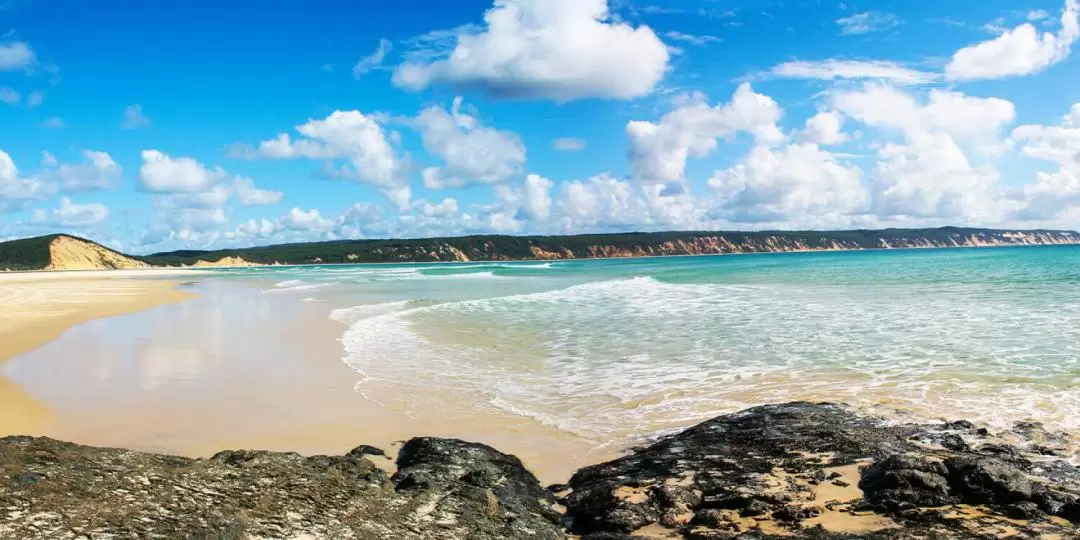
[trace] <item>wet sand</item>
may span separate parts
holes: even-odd
[[[58,272],[54,273],[0,274],[0,367],[8,360],[33,350],[57,338],[68,329],[81,323],[99,318],[140,311],[154,306],[177,302],[193,297],[192,293],[178,290],[179,281],[135,278],[140,276],[111,272]],[[0,377],[0,435],[45,433],[54,417],[50,409],[6,377]]]
[[[53,420],[43,434],[79,443],[203,457],[225,449],[249,448],[317,454],[340,454],[363,443],[381,447],[393,456],[397,444],[414,436],[453,437],[485,443],[517,456],[545,482],[565,481],[576,468],[618,455],[618,448],[595,450],[595,444],[530,419],[499,411],[478,396],[448,390],[403,396],[401,388],[365,383],[362,394],[355,387],[362,376],[344,364],[340,338],[347,327],[327,316],[334,306],[325,303],[305,302],[296,294],[262,294],[260,283],[210,280],[196,286],[196,298],[136,313],[93,320],[66,331],[61,338],[3,365],[3,374],[51,412]]]

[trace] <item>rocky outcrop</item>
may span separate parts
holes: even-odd
[[[804,538],[811,539],[1080,538],[1080,471],[1059,455],[1071,444],[1066,435],[1047,432],[1035,423],[1021,423],[1010,433],[993,435],[964,421],[931,425],[889,423],[834,404],[791,403],[758,407],[714,419],[628,453],[625,457],[579,470],[566,484],[543,488],[517,459],[486,446],[452,439],[416,438],[401,447],[392,477],[377,466],[387,459],[376,447],[360,446],[343,456],[316,456],[254,451],[230,451],[202,460],[81,446],[42,438],[14,437],[0,440],[0,538],[117,538],[548,539],[623,540],[647,538],[729,539]]]
[[[793,403],[758,407],[706,422],[613,461],[581,469],[566,486],[557,486],[572,530],[589,538],[663,537],[704,539],[786,537],[815,538],[991,538],[1002,536],[1079,538],[1076,512],[1080,492],[1080,471],[1036,440],[1046,438],[1038,427],[1024,437],[1030,448],[1005,445],[1001,440],[966,423],[931,425],[893,425],[832,404]]]
[[[87,447],[41,438],[15,437],[0,440],[0,538],[41,539],[96,538],[331,539],[442,539],[563,538],[552,498],[517,459],[482,445],[450,440],[416,439],[405,445],[398,460],[399,471],[392,477],[374,464],[376,449],[362,446],[343,456],[303,457],[297,454],[254,451],[226,451],[205,460]]]

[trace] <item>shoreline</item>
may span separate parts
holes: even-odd
[[[133,278],[112,279],[102,276],[78,276],[75,280],[54,279],[74,276],[43,276],[44,280],[22,279],[5,280],[0,275],[0,370],[10,361],[55,341],[70,329],[93,320],[138,312],[162,305],[183,302],[197,295],[177,288],[184,282]],[[6,376],[0,375],[0,435],[41,434],[56,419],[52,410],[26,392],[24,388]]]
[[[964,245],[855,248],[800,249],[784,250],[726,252],[716,253],[693,253],[662,255],[640,255],[593,257],[490,259],[480,259],[464,261],[422,260],[327,263],[253,263],[241,265],[171,266],[153,266],[148,268],[128,269],[54,270],[38,270],[0,271],[0,284],[8,278],[12,281],[21,280],[31,280],[38,276],[49,276],[78,278],[86,276],[117,277],[142,276],[150,277],[173,275],[210,274],[219,270],[233,270],[251,268],[296,268],[334,266],[397,265],[435,265],[505,263],[565,262],[576,261],[631,260],[723,256],[876,252],[897,252],[921,250],[954,250],[1009,248],[1040,248],[1070,246],[1080,246],[1080,242],[1065,242],[1061,243]]]

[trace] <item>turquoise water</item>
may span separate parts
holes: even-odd
[[[1057,429],[1080,430],[1080,247],[1041,247],[778,254],[545,262],[287,267],[228,271],[227,276],[273,280],[263,293],[295,296],[298,301],[326,303],[329,316],[343,323],[344,360],[357,374],[357,390],[392,389],[406,397],[412,393],[479,396],[487,408],[532,419],[599,443],[676,428],[720,413],[762,403],[796,399],[833,400],[932,418],[965,418],[1003,427],[1018,419],[1033,418]]]

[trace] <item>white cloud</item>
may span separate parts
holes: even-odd
[[[769,75],[782,78],[826,80],[855,79],[875,79],[884,80],[899,84],[924,84],[936,80],[938,75],[912,69],[894,62],[884,61],[840,60],[831,59],[819,62],[793,61],[777,65],[770,70]]]
[[[711,43],[717,43],[723,40],[713,35],[697,35],[685,33],[677,31],[669,31],[664,34],[665,37],[672,40],[684,42],[699,46],[705,46]]]
[[[1028,12],[1026,16],[1028,21],[1039,21],[1047,18],[1051,15],[1047,11],[1039,9]]]
[[[799,138],[805,141],[820,145],[834,145],[846,142],[849,138],[842,130],[843,119],[838,113],[830,111],[824,111],[818,113],[806,120],[805,128],[799,134]]]
[[[435,189],[481,183],[489,184],[502,182],[519,172],[526,159],[526,150],[519,136],[512,132],[485,126],[476,118],[461,111],[462,97],[454,100],[449,112],[440,107],[431,107],[421,112],[415,120],[415,124],[419,128],[425,149],[434,156],[442,158],[445,162],[445,167],[430,167],[423,170],[422,175],[425,186]]]
[[[618,180],[608,175],[594,176],[583,182],[576,180],[564,183],[558,206],[560,227],[564,232],[594,229],[616,229],[629,226],[648,224],[651,220],[649,206],[630,183]]]
[[[179,209],[192,209],[213,210],[223,208],[233,193],[228,187],[222,184],[217,184],[203,191],[190,193],[175,193],[166,198],[167,205]]]
[[[841,28],[841,33],[847,35],[857,35],[886,30],[893,28],[902,24],[902,20],[894,14],[888,13],[870,11],[870,12],[857,13],[850,16],[838,19],[835,21]]]
[[[66,197],[60,199],[60,207],[51,210],[35,209],[31,214],[29,223],[38,226],[62,228],[85,228],[100,224],[109,217],[109,209],[105,206],[98,203],[76,204]]]
[[[990,165],[972,166],[964,153],[947,133],[920,133],[912,135],[909,145],[888,144],[879,151],[879,161],[874,172],[874,209],[876,214],[885,217],[906,216],[924,218],[964,219],[981,223],[999,221],[1005,217],[1003,203],[999,194],[993,189],[998,179],[998,172]]]
[[[27,97],[26,102],[26,106],[30,108],[35,108],[39,106],[43,103],[45,95],[42,91],[35,91],[30,93]]]
[[[291,230],[300,231],[310,231],[325,232],[330,230],[336,225],[333,220],[322,217],[320,213],[317,209],[313,209],[306,211],[296,208],[292,208],[282,219],[283,226]]]
[[[899,132],[909,137],[920,132],[943,132],[955,137],[978,140],[988,143],[997,141],[1001,129],[1015,120],[1015,107],[1011,102],[998,98],[983,98],[970,96],[957,92],[934,89],[927,92],[921,101],[898,88],[882,84],[868,83],[860,89],[833,92],[831,102],[835,109],[869,126]]]
[[[392,43],[386,39],[380,39],[376,50],[371,54],[361,59],[353,66],[353,75],[358,78],[371,71],[381,66],[386,56],[393,48]]]
[[[564,137],[555,139],[552,143],[552,146],[555,150],[563,152],[577,152],[585,149],[587,144],[585,140],[573,137]]]
[[[12,158],[4,151],[0,149],[0,211],[19,206],[23,201],[45,199],[55,194],[55,187],[36,177],[27,178],[20,175]]]
[[[36,57],[34,52],[27,42],[17,41],[12,42],[0,43],[0,71],[13,71],[32,67],[36,62]]]
[[[524,209],[531,219],[538,221],[545,221],[551,216],[552,206],[551,190],[554,185],[553,181],[535,174],[530,174],[525,178],[524,191]]]
[[[785,138],[776,124],[782,115],[780,107],[769,97],[755,92],[747,82],[737,88],[730,103],[713,107],[701,102],[688,104],[665,115],[658,124],[646,121],[632,121],[627,124],[626,130],[630,145],[629,158],[635,177],[647,184],[677,185],[683,183],[687,158],[702,158],[717,147],[717,138],[730,138],[741,132],[751,133],[760,144],[776,144]]]
[[[21,94],[10,87],[0,87],[0,103],[4,103],[8,105],[17,105],[21,100]]]
[[[422,215],[429,218],[445,218],[455,216],[459,211],[459,207],[457,201],[451,198],[445,198],[441,203],[433,204],[426,201],[416,201],[413,208]]]
[[[283,192],[262,190],[255,187],[254,181],[250,178],[237,176],[234,182],[235,191],[240,203],[246,206],[261,205],[271,205],[279,203],[283,197]]]
[[[538,98],[566,101],[588,98],[628,99],[649,94],[665,75],[669,58],[668,49],[652,30],[645,26],[635,27],[610,19],[606,0],[499,0],[483,15],[487,26],[480,33],[458,33],[456,45],[448,57],[429,62],[421,61],[406,62],[397,69],[394,76],[395,85],[418,91],[434,84],[447,84],[458,87],[479,88],[494,96],[516,98]]]
[[[148,192],[165,194],[174,193],[199,193],[207,191],[224,179],[227,175],[225,171],[219,167],[208,169],[193,159],[185,157],[173,158],[157,150],[145,150],[141,153],[143,164],[140,169],[140,183]]]
[[[311,120],[295,128],[304,138],[293,139],[285,132],[270,140],[262,141],[257,148],[239,146],[234,148],[230,155],[250,159],[262,158],[283,159],[305,158],[310,159],[344,159],[346,163],[336,166],[329,165],[323,170],[332,175],[375,186],[387,197],[400,207],[407,207],[410,194],[407,176],[409,165],[407,159],[400,157],[389,137],[375,117],[366,115],[356,110],[346,111],[339,110],[320,120]]]
[[[143,112],[143,108],[141,104],[134,104],[125,108],[123,115],[123,121],[121,125],[122,129],[138,129],[148,127],[151,123],[149,118]]]
[[[81,154],[84,162],[76,164],[58,163],[50,154],[42,161],[45,168],[39,175],[43,180],[56,184],[60,190],[68,192],[97,190],[104,189],[114,186],[121,176],[121,168],[108,153],[90,150],[84,150]]]
[[[1067,0],[1060,20],[1062,28],[1057,34],[1047,32],[1040,35],[1034,25],[1026,23],[1004,32],[996,38],[963,48],[955,53],[945,69],[946,78],[955,81],[964,81],[1026,75],[1038,72],[1064,60],[1070,55],[1072,46],[1080,35],[1080,0]]]
[[[50,117],[42,122],[42,126],[51,129],[56,129],[63,128],[65,125],[63,119],[58,117]]]
[[[709,185],[720,198],[713,213],[731,222],[777,222],[819,216],[848,216],[865,212],[871,199],[861,183],[861,170],[857,167],[839,163],[832,154],[811,143],[790,144],[778,150],[760,145],[752,149],[740,164],[728,169],[717,171],[709,181]]]
[[[1080,103],[1076,103],[1063,119],[1061,125],[1054,126],[1038,125],[1021,125],[1013,131],[1012,138],[1020,144],[1023,153],[1031,158],[1056,163],[1059,169],[1052,173],[1038,171],[1035,183],[1024,186],[1024,206],[1016,212],[1019,219],[1051,219],[1061,217],[1070,211],[1075,212],[1080,206]]]

